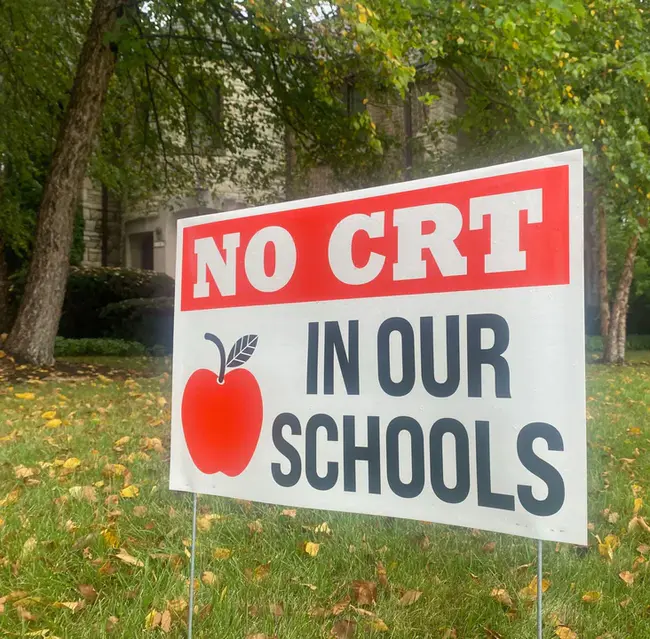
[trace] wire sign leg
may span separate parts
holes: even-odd
[[[194,607],[194,577],[195,557],[196,537],[197,515],[197,494],[193,493],[193,514],[192,533],[191,548],[190,571],[189,594],[188,634],[188,639],[192,638],[193,617]]]
[[[542,617],[542,594],[543,590],[542,585],[543,580],[542,561],[542,540],[538,540],[537,543],[537,639],[542,639],[543,630]]]

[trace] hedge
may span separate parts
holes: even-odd
[[[118,356],[122,357],[131,356],[142,356],[147,354],[145,346],[138,342],[106,338],[93,338],[69,339],[57,336],[55,344],[55,357],[84,356]]]
[[[110,328],[111,337],[139,342],[151,349],[157,347],[165,353],[170,353],[172,349],[173,329],[174,301],[173,297],[156,297],[148,299],[144,298],[130,299],[107,305],[101,314],[101,323]]]
[[[174,293],[174,280],[166,274],[151,271],[112,267],[91,267],[87,268],[71,267],[68,279],[65,299],[58,334],[63,337],[74,338],[119,337],[113,334],[111,326],[102,321],[102,313],[106,306],[126,300],[141,298],[171,297]],[[18,303],[24,289],[26,274],[23,272],[12,277],[12,288],[14,304]]]

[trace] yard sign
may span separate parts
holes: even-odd
[[[505,165],[312,199],[179,220],[177,258],[170,488],[285,505],[399,517],[478,528],[541,539],[585,544],[587,539],[584,369],[582,152],[574,151]]]

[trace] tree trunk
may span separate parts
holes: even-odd
[[[101,118],[109,83],[114,71],[116,55],[106,36],[114,29],[119,11],[126,0],[95,0],[90,26],[81,53],[69,103],[61,126],[39,210],[33,255],[21,304],[13,327],[6,344],[6,349],[18,359],[39,365],[52,365],[54,342],[58,328],[67,279],[76,199],[82,186],[96,132]]]
[[[606,214],[604,206],[599,205],[598,221],[599,241],[599,291],[600,313],[600,330],[604,346],[607,341],[610,328],[610,312],[609,303],[607,261],[608,260],[607,249],[607,237]]]
[[[621,276],[618,285],[612,308],[608,336],[605,347],[604,361],[608,363],[623,363],[625,358],[626,320],[630,289],[633,280],[634,266],[638,246],[639,238],[636,233],[630,240],[627,251]]]
[[[6,261],[4,240],[0,236],[0,334],[8,331],[10,327],[10,323],[11,319],[10,315],[9,292],[9,277],[8,266]]]

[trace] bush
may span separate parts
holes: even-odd
[[[627,335],[626,348],[631,351],[650,350],[650,335]],[[588,336],[586,339],[586,350],[590,353],[598,353],[603,351],[603,339],[599,336]]]
[[[55,344],[55,357],[78,356],[142,356],[147,354],[145,346],[139,342],[127,341],[118,339],[98,338],[69,339],[57,336]]]
[[[133,340],[141,343],[152,349],[161,350],[165,353],[170,353],[172,349],[173,329],[174,301],[173,297],[158,297],[147,299],[131,299],[107,305],[101,315],[101,321],[110,331],[111,336],[127,340]]]
[[[142,270],[111,267],[91,267],[87,268],[71,267],[70,271],[58,334],[67,338],[80,338],[113,337],[109,326],[102,323],[101,314],[107,305],[135,298],[149,298],[174,296],[174,280],[166,274]],[[12,297],[16,306],[24,289],[27,274],[23,272],[12,277]]]

